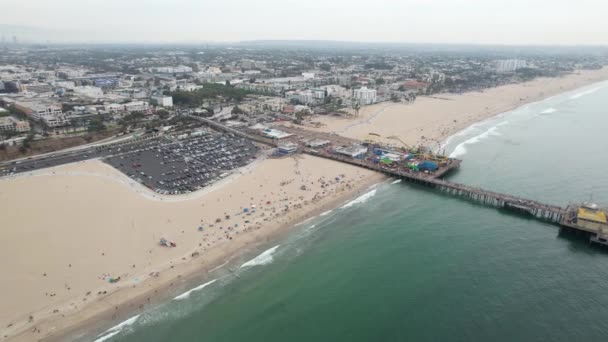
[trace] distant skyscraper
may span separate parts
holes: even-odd
[[[13,37],[13,44],[16,45],[18,44],[17,36],[15,34]]]

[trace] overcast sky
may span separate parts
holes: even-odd
[[[1,24],[14,26],[0,30],[7,39],[16,33],[20,40],[111,42],[186,42],[235,41],[265,39],[343,40],[352,41],[428,43],[521,44],[591,44],[608,45],[608,0],[212,0],[0,0]],[[26,27],[37,28],[30,31]]]

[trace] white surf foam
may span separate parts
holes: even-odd
[[[330,214],[333,210],[329,210],[327,211],[322,213],[318,216],[325,216]]]
[[[577,99],[590,94],[594,93],[599,90],[601,89],[601,87],[597,87],[595,88],[589,89],[573,95],[569,98],[572,99]]]
[[[468,139],[456,146],[456,147],[448,157],[455,158],[460,157],[468,152],[466,146],[475,144],[491,136],[500,136],[501,134],[497,131],[499,127],[508,123],[508,121],[504,121],[488,129],[484,132]]]
[[[101,337],[93,341],[96,342],[102,342],[107,340],[120,333],[120,331],[115,331],[107,335]]]
[[[353,205],[366,202],[367,200],[373,197],[376,193],[376,189],[374,189],[370,191],[347,203],[343,206],[341,207],[343,208],[347,208],[353,206]]]
[[[190,290],[185,292],[182,294],[175,297],[174,300],[180,300],[185,299],[189,297],[191,293],[201,290],[206,287],[212,284],[218,280],[216,279],[215,279],[208,282],[198,286]]]
[[[116,335],[121,332],[124,328],[134,324],[140,316],[141,315],[137,315],[130,318],[111,328],[106,331],[98,336],[98,338],[93,342],[101,342],[106,340]]]
[[[241,265],[241,268],[268,264],[272,262],[273,260],[273,255],[277,249],[280,245],[277,245],[265,251],[253,259],[248,261]]]
[[[553,108],[549,108],[547,109],[542,111],[541,114],[548,114],[552,113],[557,112],[557,109]]]
[[[391,186],[393,184],[397,184],[401,182],[403,180],[400,179],[398,179],[396,180],[392,182],[391,181]]]

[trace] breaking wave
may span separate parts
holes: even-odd
[[[326,211],[320,214],[319,216],[325,216],[330,214],[333,210],[329,210],[327,211]]]
[[[265,251],[253,259],[248,261],[243,264],[242,264],[240,268],[256,266],[261,265],[265,265],[271,263],[274,259],[273,260],[273,255],[277,249],[280,245],[277,245]]]
[[[140,316],[139,314],[128,319],[109,329],[103,333],[97,336],[99,337],[93,342],[102,342],[118,334],[123,331],[124,328],[133,325],[137,320]]]
[[[460,157],[468,152],[466,146],[475,144],[491,136],[500,136],[501,134],[497,132],[499,127],[508,123],[508,121],[505,121],[490,128],[484,132],[468,139],[456,146],[456,147],[448,157],[455,158]]]
[[[94,342],[102,342],[107,340],[120,333],[122,331],[116,331],[112,332],[95,340]]]
[[[217,278],[206,283],[196,287],[188,291],[187,291],[182,294],[175,297],[174,300],[180,300],[185,299],[189,297],[191,293],[201,290],[206,287],[212,284],[217,281]]]
[[[557,111],[557,109],[553,108],[549,108],[547,109],[542,111],[541,114],[548,114],[553,113]]]
[[[376,189],[374,189],[370,191],[347,203],[343,206],[341,207],[343,208],[347,208],[352,206],[356,204],[363,203],[365,202],[376,194]]]
[[[393,184],[397,184],[401,182],[403,180],[400,179],[398,179],[396,180],[392,182],[391,181],[391,186]]]
[[[601,89],[601,87],[598,87],[583,91],[579,93],[575,94],[570,97],[571,101],[573,99],[577,99],[584,96],[591,94]]]

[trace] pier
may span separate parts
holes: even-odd
[[[562,207],[520,197],[453,182],[443,179],[445,175],[460,167],[461,160],[449,158],[445,159],[437,170],[432,172],[424,172],[414,171],[406,168],[392,167],[379,163],[374,163],[364,158],[356,158],[343,155],[333,152],[329,149],[323,149],[319,150],[308,147],[301,142],[313,139],[323,139],[331,142],[333,146],[337,146],[355,144],[364,145],[363,142],[330,133],[318,132],[300,128],[282,126],[279,128],[293,134],[292,138],[282,140],[282,143],[289,142],[296,144],[300,152],[361,167],[383,173],[387,175],[432,188],[445,193],[484,205],[517,213],[532,217],[539,220],[557,225],[564,229],[587,235],[590,242],[608,246],[608,223],[606,219],[606,211],[597,207],[581,206],[574,206]],[[214,128],[236,134],[273,147],[279,146],[279,141],[265,138],[257,135],[253,132],[245,132],[231,128],[208,119],[191,116]],[[580,217],[581,210],[591,210],[596,217]]]
[[[445,175],[460,167],[461,160],[449,158],[444,160],[441,167],[433,172],[418,172],[406,168],[390,167],[381,163],[374,163],[364,158],[355,158],[332,152],[328,149],[319,150],[307,147],[301,142],[312,139],[324,139],[331,142],[335,147],[346,144],[363,144],[362,142],[330,133],[319,132],[293,127],[279,127],[282,129],[293,134],[292,138],[283,140],[297,144],[300,152],[361,167],[383,173],[387,175],[432,188],[445,193],[484,205],[517,213],[532,217],[539,220],[560,226],[563,229],[584,234],[589,237],[590,242],[608,246],[608,222],[606,222],[606,211],[596,207],[574,206],[562,207],[520,197],[453,182],[443,179]],[[253,132],[245,132],[231,128],[208,119],[197,117],[193,117],[214,128],[239,135],[267,145],[275,147],[279,145],[279,141],[265,138],[258,136]],[[581,217],[579,212],[586,209],[600,216],[599,220]]]
[[[563,228],[590,236],[588,241],[608,246],[608,234],[604,232],[605,224],[586,222],[577,218],[579,207],[571,206],[565,208],[519,197],[448,181],[440,178],[453,170],[459,168],[461,161],[456,159],[449,159],[447,166],[435,173],[423,173],[391,168],[378,164],[371,163],[365,160],[342,156],[305,148],[302,152],[320,157],[350,164],[376,171],[394,177],[433,188],[445,193],[495,208],[503,209],[522,214],[547,222],[558,225]]]

